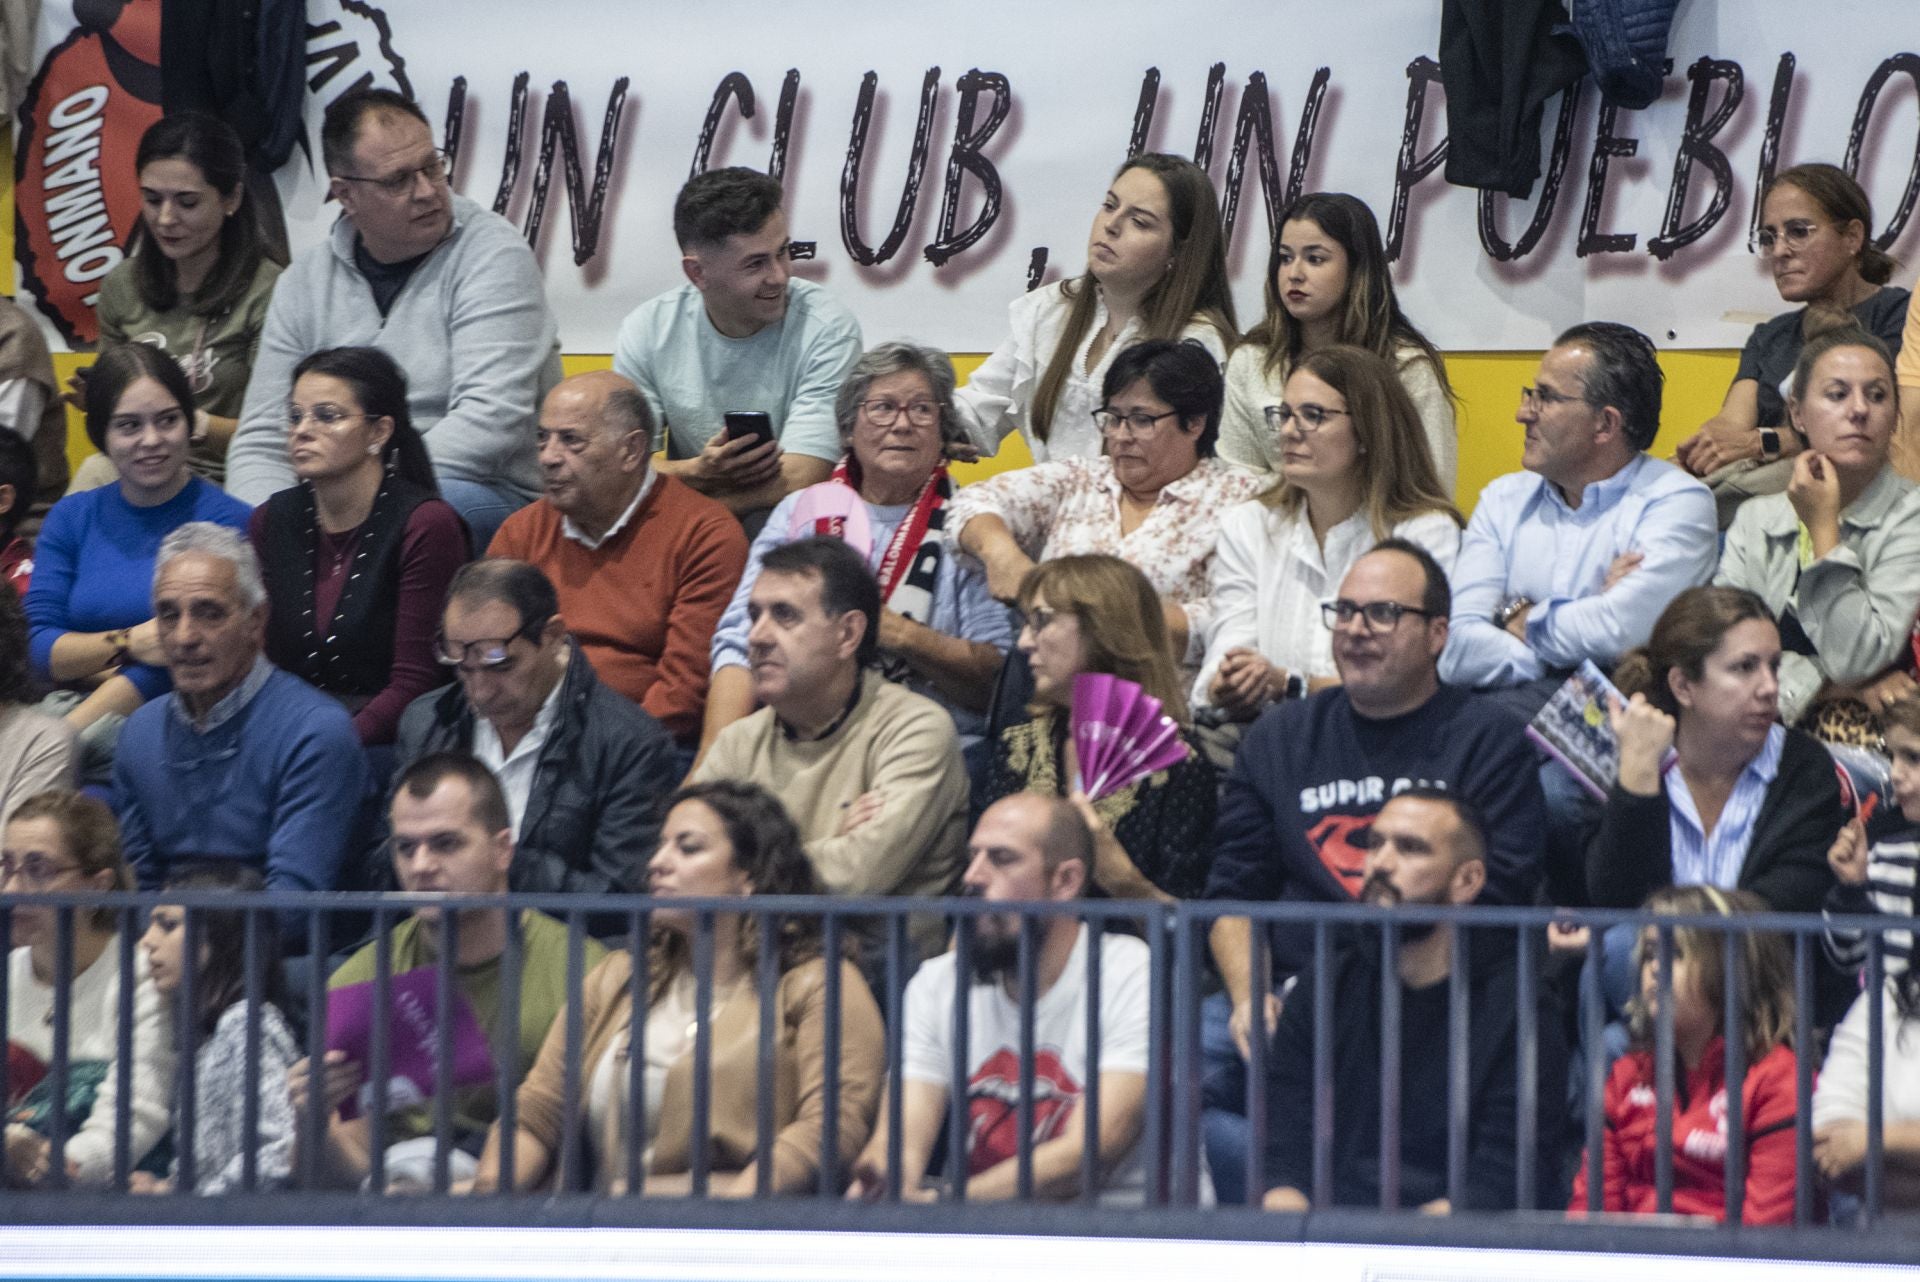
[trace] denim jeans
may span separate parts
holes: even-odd
[[[524,505],[517,494],[472,481],[442,478],[439,482],[440,496],[459,513],[468,526],[473,554],[477,557],[484,556],[495,533],[507,517]]]

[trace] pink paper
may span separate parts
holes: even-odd
[[[436,1058],[444,1041],[449,1041],[453,1085],[461,1087],[491,1082],[495,1072],[487,1037],[464,994],[455,986],[450,1009],[451,1027],[443,1032],[437,1020],[437,968],[427,967],[390,976],[387,1011],[389,1079],[388,1103],[391,1111],[432,1098],[436,1083]],[[372,980],[331,989],[327,1000],[327,1050],[341,1050],[364,1069],[370,1068],[375,1014]],[[351,1121],[372,1098],[369,1082],[358,1099],[351,1096],[341,1104],[341,1117]]]

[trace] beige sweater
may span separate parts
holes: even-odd
[[[762,784],[784,803],[799,829],[819,878],[829,894],[940,897],[954,889],[963,866],[969,789],[951,717],[937,704],[869,671],[862,675],[863,694],[849,719],[826,740],[792,742],[782,732],[771,709],[763,708],[726,728],[716,739],[697,775],[697,780],[731,779]],[[843,836],[835,835],[848,804],[873,789],[884,796],[878,816]],[[941,925],[917,922],[914,935],[926,956],[941,950]]]
[[[775,994],[775,1080],[773,1084],[773,1189],[781,1194],[813,1191],[818,1177],[824,1101],[824,1043],[827,1018],[825,961],[812,959],[783,974]],[[749,988],[740,998],[716,1007],[711,1021],[710,1169],[721,1174],[740,1171],[755,1160],[760,1009],[756,991]],[[843,961],[840,994],[841,1022],[838,1151],[842,1178],[865,1144],[875,1123],[884,1071],[884,1035],[878,1009],[858,969]],[[584,979],[581,996],[582,1075],[588,1081],[615,1039],[630,1030],[633,1014],[627,989],[632,970],[630,953],[612,953]],[[517,1092],[517,1125],[546,1144],[558,1156],[564,1128],[566,1017],[554,1020],[538,1058]],[[667,1073],[651,1173],[674,1174],[691,1169],[693,1069],[691,1052],[674,1063]],[[596,1187],[626,1170],[624,1151],[595,1151],[594,1157],[612,1169],[596,1171]]]

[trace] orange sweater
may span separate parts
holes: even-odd
[[[513,514],[501,525],[488,550],[489,556],[521,559],[541,568],[555,585],[563,618],[602,681],[638,703],[677,739],[690,742],[699,733],[708,686],[712,634],[744,570],[748,546],[742,527],[723,506],[664,473],[625,527],[593,551],[563,534],[563,515],[543,498]]]

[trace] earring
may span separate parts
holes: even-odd
[[[379,447],[376,445],[367,447],[366,452],[368,456],[376,456],[379,452]]]

